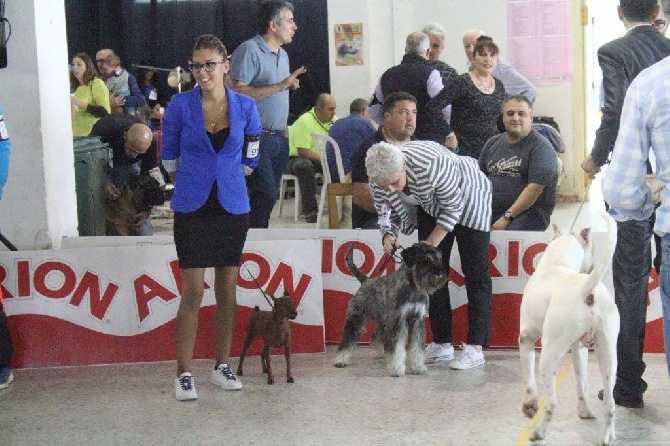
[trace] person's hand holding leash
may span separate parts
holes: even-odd
[[[392,255],[395,250],[399,248],[398,241],[397,243],[397,238],[390,233],[386,233],[383,237],[382,241],[385,253]]]

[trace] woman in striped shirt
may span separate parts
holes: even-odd
[[[417,213],[425,212],[428,222],[423,219],[425,242],[441,250],[443,265],[448,271],[450,255],[454,241],[457,241],[468,297],[468,311],[469,331],[459,357],[449,365],[455,369],[467,369],[484,364],[483,346],[488,346],[492,303],[492,287],[488,264],[488,255],[491,225],[491,184],[479,168],[474,158],[458,156],[440,144],[428,141],[415,141],[405,144],[401,149],[384,142],[374,145],[367,154],[366,167],[383,237],[382,242],[387,253],[397,247],[398,233],[411,234],[417,227]],[[426,356],[427,361],[450,360],[454,358],[451,303],[447,284],[430,297],[429,313],[434,342],[427,347]]]

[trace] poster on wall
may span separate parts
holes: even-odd
[[[344,23],[334,25],[334,30],[336,54],[335,62],[337,66],[348,66],[363,65],[363,23]]]
[[[507,52],[511,65],[535,85],[547,85],[558,84],[571,81],[573,77],[572,42],[572,3],[568,0],[507,0]]]

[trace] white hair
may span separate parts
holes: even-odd
[[[414,32],[409,34],[406,40],[405,54],[413,53],[421,55],[425,55],[430,46],[430,42],[428,37],[425,33],[421,32]]]
[[[446,31],[440,24],[436,23],[428,23],[421,31],[429,36],[433,36],[438,38],[444,41],[446,38]]]
[[[463,37],[467,36],[476,35],[478,36],[485,35],[485,31],[481,30],[482,29],[472,28],[474,29],[470,29],[465,32]]]
[[[399,148],[387,142],[379,142],[371,147],[367,152],[365,164],[369,180],[374,183],[378,184],[388,179],[394,173],[403,171],[404,165],[405,157]]]

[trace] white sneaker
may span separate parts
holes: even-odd
[[[450,363],[450,368],[454,369],[463,370],[472,368],[476,367],[485,363],[484,354],[476,350],[473,346],[465,344],[461,344],[461,351],[456,359]]]
[[[220,364],[212,370],[211,376],[211,380],[212,384],[222,387],[225,390],[237,390],[242,389],[243,386],[231,369],[227,364]]]
[[[184,372],[177,378],[175,378],[175,393],[176,399],[181,401],[194,400],[198,398],[197,395],[194,382],[194,378],[190,372]]]
[[[452,345],[448,348],[443,347],[442,344],[433,342],[426,346],[424,353],[425,361],[427,363],[431,363],[441,361],[450,361],[454,359],[454,349]]]

